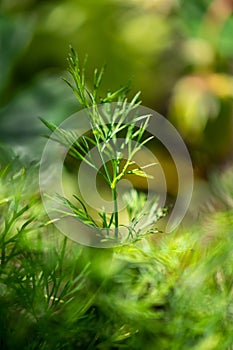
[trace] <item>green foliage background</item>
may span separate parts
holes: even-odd
[[[1,173],[0,194],[0,345],[2,349],[156,349],[233,350],[232,307],[232,234],[233,230],[232,211],[232,97],[233,93],[232,60],[233,52],[232,39],[233,23],[231,1],[197,0],[124,0],[76,0],[47,1],[25,0],[2,0],[0,4],[0,140],[2,145],[0,155]],[[49,224],[41,205],[38,189],[36,165],[31,163],[38,160],[38,150],[43,148],[44,142],[40,135],[45,132],[37,117],[58,123],[78,109],[77,103],[60,77],[66,75],[66,59],[70,44],[75,47],[82,60],[88,53],[87,79],[91,80],[93,68],[108,64],[103,90],[113,90],[132,80],[132,96],[138,89],[142,91],[143,104],[156,110],[171,120],[181,133],[190,150],[195,170],[195,191],[188,215],[182,227],[170,235],[162,234],[153,239],[111,250],[84,248],[65,239]],[[169,159],[162,155],[161,160],[168,169],[167,179],[172,194],[176,185],[169,176]]]
[[[42,210],[36,180],[34,185],[36,166],[23,168],[19,167],[8,167],[1,171],[1,229],[0,252],[1,256],[0,275],[0,343],[2,349],[94,349],[182,349],[232,349],[232,232],[233,228],[232,211],[232,196],[227,189],[232,180],[232,172],[218,179],[218,195],[225,209],[217,212],[206,213],[199,223],[188,229],[179,229],[176,233],[159,235],[154,239],[127,245],[112,249],[85,248],[61,236],[47,220]]]

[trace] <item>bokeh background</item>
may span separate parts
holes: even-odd
[[[86,69],[87,79],[91,84],[94,68],[108,65],[103,85],[103,91],[115,89],[130,82],[132,96],[140,89],[142,103],[167,117],[178,129],[186,143],[192,158],[195,176],[195,187],[193,203],[190,210],[195,211],[198,203],[199,211],[202,204],[210,196],[208,184],[211,177],[217,170],[222,172],[231,165],[233,154],[232,98],[233,94],[233,4],[231,0],[64,0],[57,1],[28,0],[1,0],[0,7],[0,139],[3,159],[8,146],[32,159],[38,155],[38,150],[42,149],[44,141],[42,137],[44,130],[38,117],[59,123],[79,108],[77,101],[61,78],[67,75],[66,70],[69,45],[74,47],[82,61],[88,54],[88,63]],[[176,192],[177,185],[172,170],[174,164],[161,155],[164,166],[167,170],[168,189],[171,194]]]

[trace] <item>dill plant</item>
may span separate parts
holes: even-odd
[[[98,249],[83,247],[61,236],[61,241],[57,242],[59,233],[55,231],[44,215],[38,189],[32,185],[37,173],[30,167],[23,166],[13,157],[9,166],[3,166],[0,155],[0,303],[0,341],[1,349],[61,349],[65,350],[80,349],[148,349],[175,350],[179,349],[202,350],[231,350],[233,346],[232,323],[233,319],[232,282],[233,269],[232,244],[233,221],[232,216],[232,168],[222,178],[218,176],[212,185],[225,205],[217,212],[205,213],[196,225],[184,228],[173,235],[163,235],[157,245],[149,241],[147,246],[138,244],[130,244],[110,249]],[[142,211],[143,199],[139,204],[136,192],[131,192],[130,199],[129,214],[131,218],[138,216],[135,210]],[[214,234],[212,240],[208,239],[210,233]],[[136,200],[138,207],[133,204]]]
[[[103,241],[112,240],[119,243],[141,239],[146,234],[158,232],[154,225],[161,218],[165,215],[166,209],[158,207],[158,198],[148,201],[146,195],[133,189],[123,196],[128,217],[128,224],[126,225],[120,222],[119,215],[120,211],[118,201],[117,184],[127,176],[132,175],[147,178],[153,177],[146,173],[146,168],[156,166],[156,162],[141,167],[134,161],[134,157],[155,136],[148,136],[146,132],[152,115],[139,115],[137,108],[142,103],[139,99],[140,91],[129,101],[127,95],[129,90],[127,86],[112,92],[108,92],[105,97],[101,97],[101,85],[105,69],[94,69],[93,89],[88,88],[85,76],[85,61],[82,68],[73,47],[68,57],[69,69],[73,82],[64,79],[74,92],[82,109],[85,109],[90,127],[90,132],[82,135],[77,135],[75,131],[65,129],[41,118],[42,122],[53,132],[52,139],[69,148],[69,155],[79,161],[83,162],[98,173],[107,185],[112,197],[113,208],[111,212],[107,213],[105,208],[98,213],[98,220],[94,219],[90,214],[84,200],[80,197],[73,195],[79,205],[74,204],[69,199],[58,195],[56,200],[70,210],[69,214],[94,229]],[[93,148],[97,149],[98,156],[101,161],[102,166],[100,170],[97,163],[91,153]],[[60,213],[67,215],[67,211],[59,209]],[[123,236],[122,229],[126,229],[127,234]],[[127,160],[124,154],[127,153]]]
[[[84,288],[83,280],[87,273],[90,263],[85,264],[79,268],[80,264],[81,249],[76,245],[70,247],[67,238],[54,233],[52,226],[47,223],[47,218],[43,210],[37,183],[38,173],[37,165],[28,164],[23,166],[19,159],[12,154],[4,161],[1,153],[0,158],[0,312],[0,345],[2,349],[13,349],[20,348],[24,349],[53,348],[61,341],[52,335],[51,324],[62,307],[66,306],[76,293]],[[84,305],[89,302],[82,299],[83,303],[77,312],[80,316],[83,312]]]

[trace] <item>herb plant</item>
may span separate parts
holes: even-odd
[[[165,213],[165,209],[158,208],[158,198],[148,201],[146,195],[133,190],[125,195],[124,199],[128,216],[128,225],[120,223],[117,187],[118,183],[126,176],[132,175],[147,178],[151,178],[144,169],[157,165],[153,163],[139,168],[133,157],[155,136],[147,136],[146,131],[151,115],[139,115],[137,108],[140,104],[138,92],[129,103],[127,97],[128,87],[123,87],[116,91],[107,93],[106,97],[101,98],[101,84],[104,73],[104,69],[94,71],[93,89],[88,89],[85,77],[85,63],[82,69],[78,57],[72,47],[68,60],[69,64],[69,71],[73,79],[73,84],[65,79],[67,83],[72,89],[80,104],[81,108],[85,108],[90,127],[91,134],[78,135],[72,130],[66,130],[42,119],[43,123],[53,132],[53,139],[69,148],[69,155],[78,160],[84,162],[101,176],[111,192],[113,207],[111,213],[107,213],[105,207],[99,214],[99,220],[94,219],[90,214],[84,200],[80,197],[74,196],[78,203],[78,207],[67,198],[58,197],[65,207],[71,209],[71,215],[87,225],[95,229],[104,241],[111,239],[118,243],[141,238],[145,234],[158,232],[155,224]],[[96,148],[102,166],[99,170],[98,163],[91,153],[92,148]],[[122,235],[122,228],[126,228],[128,234]],[[61,212],[66,215],[66,211]]]
[[[172,235],[162,235],[157,243],[148,241],[146,245],[141,241],[111,249],[98,249],[82,247],[59,234],[46,220],[37,188],[31,185],[36,177],[35,169],[19,166],[14,169],[10,166],[1,168],[0,177],[0,239],[0,343],[2,349],[45,350],[56,349],[61,350],[84,349],[148,349],[175,350],[179,349],[202,350],[231,350],[233,345],[232,326],[233,315],[232,288],[232,235],[233,229],[232,208],[229,204],[230,195],[228,189],[232,175],[219,180],[215,183],[223,198],[225,189],[227,193],[226,209],[217,213],[208,214],[196,225],[179,231]],[[214,235],[209,238],[210,231]]]

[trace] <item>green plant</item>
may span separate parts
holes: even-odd
[[[70,246],[66,238],[54,234],[51,225],[47,225],[46,217],[41,204],[37,181],[38,170],[36,166],[31,164],[24,168],[18,159],[12,154],[5,152],[5,157],[1,156],[0,187],[0,305],[0,343],[2,349],[14,349],[18,347],[24,349],[53,348],[57,340],[55,336],[51,338],[51,327],[63,304],[68,305],[76,293],[84,288],[84,276],[88,275],[89,262],[82,265],[80,262],[81,250],[79,246]],[[88,299],[84,303],[80,303],[80,307],[76,314],[81,317],[90,303]],[[3,165],[9,155],[13,164]]]
[[[65,79],[75,94],[82,108],[86,108],[86,115],[89,120],[90,133],[86,133],[80,136],[72,130],[67,130],[43,119],[41,120],[53,133],[51,138],[69,148],[69,155],[86,164],[102,177],[111,192],[113,208],[110,214],[106,212],[105,208],[99,213],[99,220],[94,219],[90,214],[84,200],[80,197],[74,196],[80,206],[73,204],[69,199],[59,196],[57,200],[72,211],[68,214],[66,210],[59,210],[64,215],[71,215],[87,225],[95,229],[104,241],[113,239],[117,242],[129,241],[129,239],[136,240],[149,233],[158,232],[154,225],[165,214],[165,210],[158,208],[158,199],[156,198],[147,203],[147,197],[133,189],[130,194],[124,196],[128,218],[128,224],[121,223],[119,219],[119,211],[117,188],[118,183],[126,176],[132,175],[147,178],[152,177],[145,172],[145,168],[156,165],[156,163],[148,164],[140,168],[134,160],[134,156],[141,151],[144,145],[151,140],[154,136],[147,136],[146,131],[151,115],[139,115],[137,107],[142,103],[138,100],[140,93],[136,94],[129,103],[127,97],[128,87],[123,87],[116,91],[107,93],[105,98],[100,97],[100,88],[104,73],[104,69],[94,71],[93,90],[88,89],[85,79],[85,64],[81,69],[78,57],[72,48],[68,59],[69,63],[69,71],[73,79],[73,84]],[[97,149],[97,156],[93,157],[91,152],[93,148]],[[123,227],[128,231],[126,238],[121,231]],[[100,159],[102,166],[100,170],[96,158]]]
[[[233,345],[232,326],[233,317],[232,286],[233,265],[232,250],[232,238],[233,226],[231,185],[232,181],[232,170],[227,171],[224,176],[214,179],[213,186],[225,206],[217,212],[206,212],[195,225],[181,229],[175,234],[157,236],[156,243],[151,239],[121,246],[110,249],[82,247],[59,234],[48,221],[42,207],[38,190],[36,166],[22,166],[21,162],[10,153],[3,156],[3,151],[0,155],[1,164],[0,181],[0,343],[2,349],[13,350],[19,348],[25,350],[119,349],[204,350],[231,350]],[[129,215],[135,216],[134,210],[140,211],[143,205],[143,199],[139,200],[135,192],[130,199]],[[137,201],[138,207],[133,204],[133,200]]]

